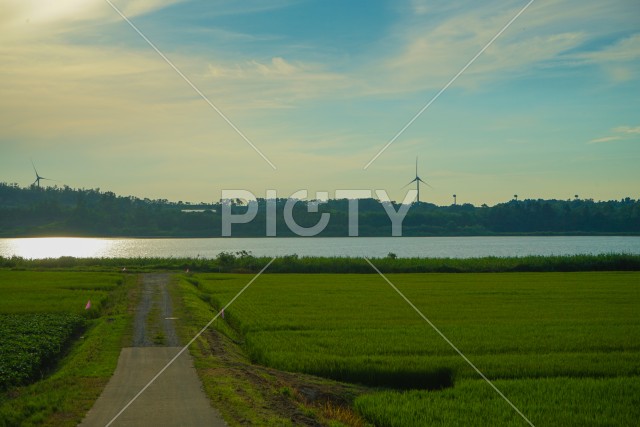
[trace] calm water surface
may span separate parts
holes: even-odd
[[[331,238],[214,238],[192,239],[127,239],[87,238],[34,238],[0,239],[0,256],[6,257],[17,256],[36,259],[66,256],[81,257],[121,257],[125,258],[144,257],[197,257],[214,258],[222,251],[233,252],[245,250],[257,256],[277,256],[295,254],[302,256],[321,256],[382,257],[392,252],[401,257],[441,257],[464,258],[486,256],[562,255],[583,254],[620,253],[640,254],[640,236],[578,236],[528,237],[429,237]]]

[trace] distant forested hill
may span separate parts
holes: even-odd
[[[0,237],[38,236],[126,236],[149,237],[221,237],[221,204],[194,204],[120,196],[95,189],[90,190],[52,187],[40,188],[33,186],[26,188],[0,183]],[[427,203],[413,204],[403,222],[403,236],[436,236],[526,234],[640,234],[640,201],[626,198],[619,201],[595,202],[591,200],[515,200],[490,207],[477,207],[469,204],[440,206]],[[315,225],[324,211],[331,214],[329,224],[319,236],[348,236],[348,200],[330,200],[319,205],[318,213],[309,213],[305,202],[296,204],[293,215],[298,224],[307,227]],[[373,199],[359,200],[359,236],[391,236],[391,223],[381,203]],[[233,224],[232,233],[233,237],[261,237],[266,235],[266,201],[259,198],[256,218],[248,224]],[[278,236],[296,236],[284,222],[283,209],[287,199],[278,199],[276,203],[276,227]],[[239,203],[232,203],[231,212],[241,214],[248,208]]]

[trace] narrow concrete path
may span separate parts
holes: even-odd
[[[116,371],[92,409],[87,414],[80,427],[105,426],[182,348],[174,346],[177,340],[173,323],[167,323],[166,317],[171,317],[171,305],[167,287],[170,280],[170,275],[144,275],[143,280],[143,291],[134,327],[134,342],[139,347],[123,348],[120,354]],[[194,368],[192,358],[186,350],[166,371],[115,420],[112,426],[116,427],[143,426],[185,426],[203,426],[222,427],[226,425],[215,409],[212,408]],[[174,345],[169,347],[162,347],[147,335],[148,331],[163,330],[167,342]],[[161,304],[160,316],[149,316],[155,304]]]

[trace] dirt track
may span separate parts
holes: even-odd
[[[167,274],[147,274],[143,276],[143,288],[134,321],[133,347],[164,346],[175,347],[179,346],[177,335],[175,329],[175,319],[172,319],[172,305],[168,287],[171,277]]]
[[[172,319],[171,299],[168,290],[170,279],[169,274],[148,274],[143,276],[142,293],[134,322],[134,347],[122,349],[116,370],[100,397],[80,425],[81,427],[105,426],[180,350],[174,324],[180,319]],[[208,426],[217,427],[226,425],[217,412],[212,408],[194,368],[191,356],[186,350],[170,367],[113,422],[112,426]]]

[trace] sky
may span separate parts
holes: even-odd
[[[219,200],[223,189],[244,189],[264,198],[267,190],[276,190],[278,197],[288,197],[299,189],[329,192],[347,189],[386,190],[392,199],[402,200],[414,175],[417,156],[420,177],[434,188],[421,187],[421,200],[445,206],[453,202],[494,205],[514,198],[570,199],[575,196],[603,200],[640,197],[640,3],[636,0],[536,0],[367,167],[372,160],[526,4],[528,0],[448,1],[405,0],[385,1],[291,0],[66,0],[60,3],[37,0],[0,0],[0,181],[27,186],[35,180],[31,159],[48,185],[101,189],[123,195],[194,202]],[[184,75],[184,79],[110,6],[109,1]],[[267,157],[275,169],[258,154],[240,133]]]

